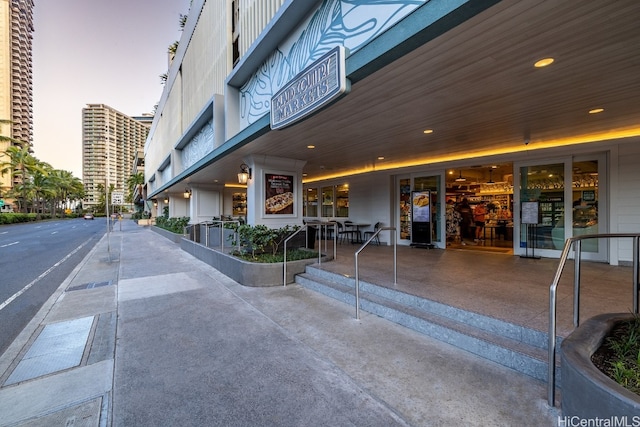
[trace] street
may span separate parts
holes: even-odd
[[[48,221],[0,226],[0,326],[0,355],[10,344],[37,312],[42,305],[60,285],[106,232],[106,219],[87,220],[75,219]]]

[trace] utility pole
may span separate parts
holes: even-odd
[[[105,157],[106,161],[105,168],[105,204],[107,223],[107,242],[108,254],[109,262],[111,262],[110,251],[110,225],[109,202],[109,159],[108,138],[105,138]]]

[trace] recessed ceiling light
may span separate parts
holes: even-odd
[[[535,62],[534,67],[538,68],[542,68],[552,64],[554,62],[554,58],[549,58],[544,58]]]
[[[378,155],[377,160],[383,160],[386,158],[383,156],[379,156]]]
[[[315,145],[307,145],[307,148],[310,149],[314,149],[315,147]]]
[[[427,129],[422,132],[425,134],[429,134],[433,133],[433,129]]]
[[[595,108],[590,110],[589,109],[589,114],[595,114],[600,113],[604,111],[604,108]]]

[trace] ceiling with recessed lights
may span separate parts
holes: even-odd
[[[640,134],[640,3],[636,0],[596,1],[557,0],[551,1],[512,0],[501,2],[364,79],[353,84],[351,93],[321,112],[287,129],[268,132],[222,160],[188,178],[191,183],[237,183],[238,167],[248,153],[306,160],[306,180],[351,174],[354,170],[377,170],[406,165],[442,163],[449,170],[451,164],[475,165],[478,157],[520,152],[553,145],[597,139],[622,131]],[[543,58],[554,58],[553,64],[538,69],[533,65]],[[596,107],[604,111],[589,114]]]

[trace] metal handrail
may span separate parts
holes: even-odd
[[[639,260],[640,246],[640,233],[615,233],[611,234],[599,234],[585,235],[573,237],[566,240],[560,259],[559,265],[549,290],[550,296],[549,319],[548,346],[548,403],[551,407],[555,406],[555,381],[556,343],[556,322],[557,288],[572,246],[574,247],[575,256],[574,263],[574,289],[573,314],[574,328],[579,327],[580,283],[581,240],[594,239],[633,238],[633,312],[638,315],[638,292],[640,285],[639,280],[640,264]]]
[[[300,228],[293,233],[287,238],[286,238],[284,242],[283,267],[283,286],[286,286],[287,282],[287,242],[299,233],[305,230],[305,243],[308,238],[308,225],[306,224]],[[319,252],[319,260],[320,258],[320,250]]]
[[[287,242],[295,236],[302,231],[305,231],[305,242],[308,241],[308,227],[311,225],[316,225],[320,223],[309,223],[304,225],[289,236],[284,242],[284,248],[283,271],[283,286],[287,286]],[[336,234],[334,229],[334,244],[333,257],[335,260],[337,251],[336,240]],[[320,243],[318,246],[318,263],[321,264],[321,259],[322,253],[320,249]],[[322,224],[330,225],[335,223],[331,222],[324,223]],[[326,240],[325,242],[325,252],[326,250]],[[318,235],[318,241],[319,239],[319,233]],[[326,234],[326,228],[325,231]]]
[[[363,243],[361,247],[356,251],[354,255],[355,259],[355,297],[356,315],[356,319],[359,320],[360,319],[359,312],[359,276],[358,255],[363,251],[365,247],[369,245],[371,241],[375,239],[381,231],[388,230],[394,231],[391,234],[394,248],[393,253],[394,286],[397,284],[397,252],[396,231],[396,227],[380,227],[367,241]]]
[[[224,233],[225,225],[232,223],[238,226],[240,225],[240,221],[236,220],[215,220],[207,222],[206,242],[205,246],[209,247],[209,242],[210,228],[219,227],[220,233],[220,241],[221,251],[224,252]],[[237,238],[237,226],[235,231],[236,239],[238,250],[240,250],[240,239]]]
[[[208,221],[204,221],[199,223],[189,224],[183,227],[183,235],[187,235],[191,241],[195,241],[196,239],[195,232],[192,233],[192,230],[194,230],[194,227],[203,225],[209,223]]]
[[[316,225],[321,227],[319,235],[320,236],[324,235],[325,236],[327,235],[328,227],[332,227],[333,231],[333,259],[335,260],[337,257],[337,221],[308,221],[307,224],[310,225]],[[324,247],[325,253],[327,250],[327,239],[324,239],[325,246]],[[320,237],[317,238],[320,240]]]

